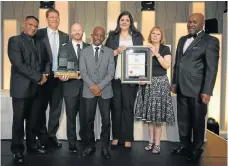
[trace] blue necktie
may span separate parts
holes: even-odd
[[[58,67],[58,59],[57,46],[56,41],[57,43],[56,38],[56,32],[53,32],[52,35],[53,35],[52,38],[52,45],[51,46],[53,58],[52,69],[52,71],[57,71]]]

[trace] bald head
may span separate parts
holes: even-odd
[[[81,42],[82,41],[83,33],[83,28],[81,24],[77,23],[76,23],[72,25],[71,30],[71,36],[72,40],[73,40],[77,42]]]
[[[193,35],[197,33],[202,30],[203,30],[203,27],[205,23],[204,15],[203,15],[200,13],[193,13],[193,14],[189,16],[187,26],[189,34],[192,34]]]
[[[103,27],[99,26],[97,27],[95,27],[91,36],[93,40],[93,44],[96,46],[97,46],[101,45],[105,38],[105,29]]]

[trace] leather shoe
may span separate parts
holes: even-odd
[[[182,155],[187,155],[187,148],[184,146],[181,146],[171,149],[171,153],[173,154]]]
[[[57,148],[61,148],[62,147],[62,143],[57,139],[49,138],[49,143],[52,147]]]
[[[43,154],[47,153],[47,150],[45,146],[39,146],[30,148],[28,146],[27,151],[29,153]]]
[[[190,155],[186,158],[186,161],[191,162],[195,162],[199,160],[203,152],[203,150],[201,149],[196,149],[198,150],[193,150]]]
[[[109,152],[108,148],[102,148],[101,151],[102,156],[106,159],[110,159],[111,157],[110,153]]]
[[[23,163],[24,161],[24,157],[22,153],[16,153],[13,155],[13,159],[15,163]]]
[[[77,153],[77,149],[76,145],[69,145],[69,151],[72,153]]]
[[[85,149],[82,154],[83,157],[88,156],[92,154],[96,151],[96,148],[94,147],[89,147]]]

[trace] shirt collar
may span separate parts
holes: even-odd
[[[82,48],[82,46],[83,42],[81,41],[80,43],[76,43],[73,39],[72,42],[73,46],[77,46],[77,44],[80,44],[80,48]]]
[[[99,47],[99,51],[101,49],[102,45],[96,46],[93,44],[92,45],[93,49],[95,50],[96,47]]]
[[[51,33],[56,32],[58,35],[58,29],[55,31],[54,31],[49,27],[47,27],[47,30],[48,34],[53,34]]]

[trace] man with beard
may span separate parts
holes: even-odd
[[[47,152],[43,147],[36,143],[36,139],[37,123],[40,117],[40,111],[41,95],[40,91],[41,87],[45,83],[47,79],[46,77],[49,73],[50,69],[50,64],[49,59],[45,55],[44,46],[42,42],[35,40],[34,36],[38,28],[39,21],[36,17],[32,16],[27,16],[24,22],[23,32],[20,35],[11,37],[8,43],[8,54],[11,64],[10,93],[11,98],[12,96],[13,114],[12,136],[11,147],[11,151],[14,155],[14,161],[17,163],[24,163],[23,155],[24,147],[23,143],[24,139],[24,119],[26,119],[26,144],[28,154],[29,153],[43,154]]]
[[[113,50],[109,48],[101,45],[105,38],[105,32],[104,28],[100,27],[95,27],[91,36],[93,41],[92,45],[87,47],[82,50],[80,60],[80,73],[83,80],[83,95],[82,93],[85,114],[86,128],[86,139],[87,147],[82,154],[82,156],[86,156],[90,155],[95,152],[95,142],[93,134],[94,134],[93,130],[96,111],[97,105],[99,106],[102,120],[102,129],[100,136],[101,144],[101,153],[103,157],[107,159],[111,158],[108,148],[110,139],[110,100],[113,96],[113,92],[111,84],[111,80],[113,79],[115,70],[114,63],[114,57]]]
[[[58,130],[61,113],[63,98],[62,85],[62,81],[54,77],[54,73],[58,67],[58,57],[59,47],[68,43],[70,37],[65,33],[57,29],[60,23],[59,13],[58,10],[52,8],[46,11],[46,19],[49,27],[42,29],[38,30],[36,35],[37,39],[42,40],[46,47],[45,47],[51,62],[51,72],[48,78],[47,83],[43,86],[42,90],[43,94],[43,99],[42,97],[43,102],[41,110],[43,116],[40,120],[40,132],[38,136],[41,144],[44,145],[47,136],[48,138],[49,146],[58,148],[62,146],[61,142],[57,139],[56,134]],[[48,129],[48,133],[46,126],[46,111],[49,103],[50,110],[49,114]]]
[[[204,142],[205,124],[205,118],[207,111],[207,105],[209,102],[212,95],[213,89],[215,84],[218,67],[219,51],[219,41],[218,39],[207,34],[203,31],[204,23],[205,23],[203,14],[198,13],[193,13],[188,19],[187,27],[189,34],[180,38],[177,48],[175,64],[174,69],[172,91],[177,94],[177,114],[179,131],[180,141],[181,145],[178,147],[171,150],[172,154],[183,154],[188,156],[186,161],[197,161],[200,157],[203,151],[201,148]],[[193,130],[193,142],[191,142],[192,134]]]
[[[81,94],[82,88],[82,80],[80,79],[71,79],[66,75],[62,75],[59,79],[63,81],[63,94],[65,102],[66,107],[67,123],[67,136],[69,143],[69,151],[73,153],[77,152],[76,141],[77,141],[76,132],[76,116],[78,111],[81,110],[80,114],[80,126],[84,126],[83,122],[84,122],[82,117],[81,116],[82,114],[83,116],[83,111],[80,107]],[[71,30],[71,39],[68,44],[64,45],[65,46],[60,47],[59,54],[59,58],[66,58],[68,63],[72,62],[73,65],[74,63],[74,69],[72,70],[76,72],[79,71],[79,62],[81,49],[82,49],[88,46],[89,44],[82,42],[83,32],[82,25],[77,23],[76,23],[72,25]],[[84,140],[84,134],[80,135],[81,139]],[[82,132],[84,131],[79,131]]]

